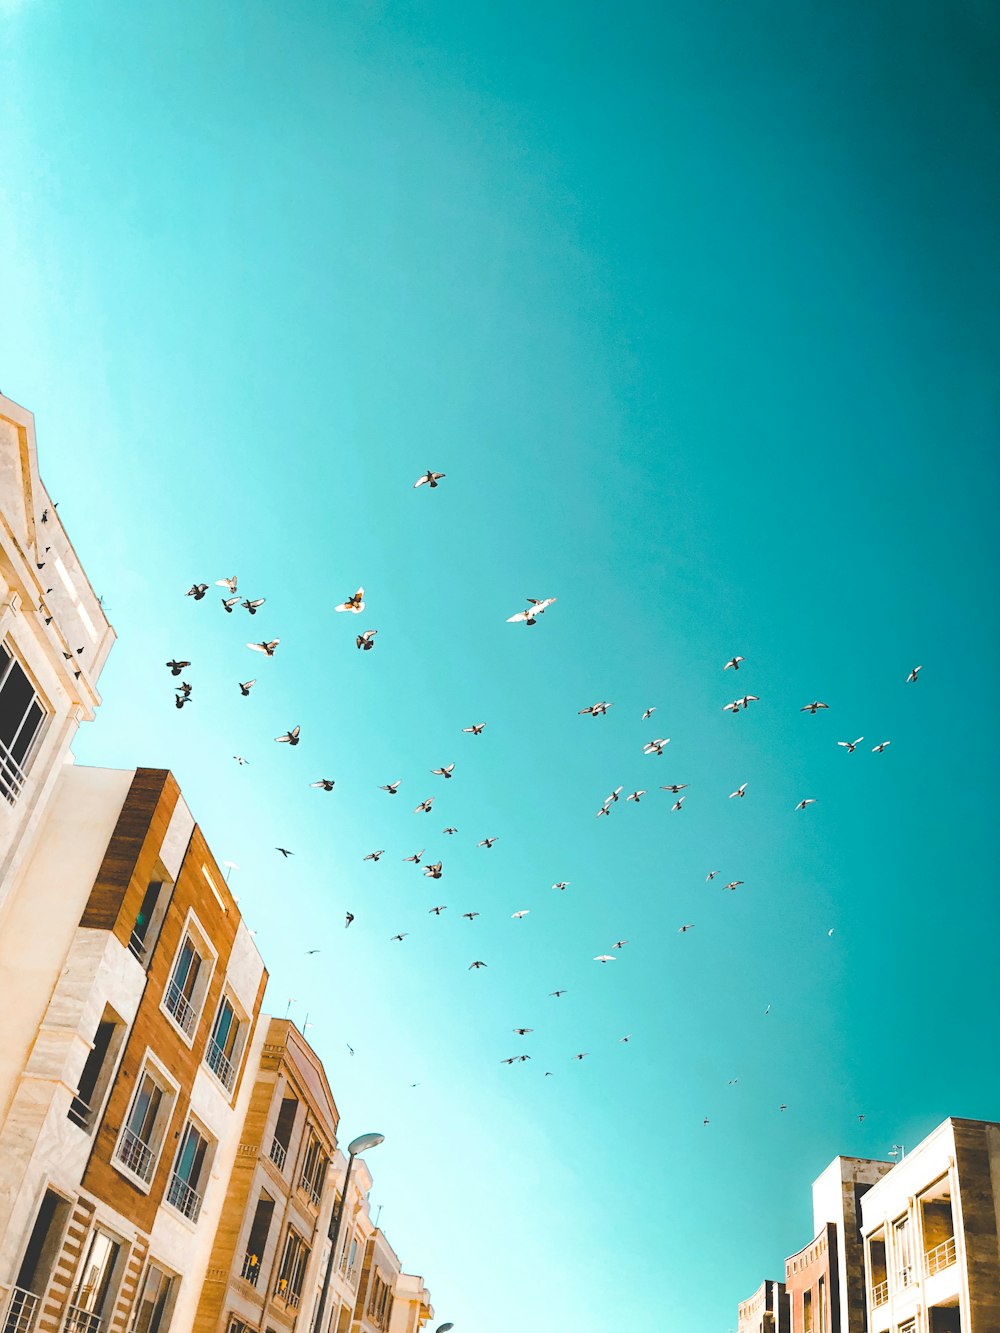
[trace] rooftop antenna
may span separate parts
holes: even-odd
[[[225,882],[229,884],[230,875],[233,870],[238,870],[240,869],[239,865],[231,861],[227,860],[222,863],[226,869]]]
[[[292,1004],[296,1003],[296,999],[293,997],[289,997],[287,1002],[286,1009],[285,1017],[287,1020],[289,1013]]]
[[[894,1144],[887,1155],[894,1158],[898,1157],[901,1162],[905,1156],[905,1147],[901,1144]]]
[[[377,1229],[379,1225],[379,1220],[381,1213],[383,1204],[382,1206],[381,1202],[378,1207],[374,1224]]]

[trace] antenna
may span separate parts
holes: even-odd
[[[289,1013],[290,1009],[293,1004],[296,1003],[296,999],[293,997],[289,997],[287,1002],[286,1009],[285,1017],[287,1020]]]
[[[901,1144],[894,1144],[888,1152],[889,1157],[898,1158],[900,1162],[905,1156],[905,1147]]]

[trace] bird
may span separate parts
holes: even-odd
[[[862,1113],[857,1116],[859,1123],[864,1121],[865,1117],[866,1116]]]
[[[738,1084],[739,1081],[738,1078],[728,1080],[728,1085],[731,1086]]]
[[[593,960],[603,964],[605,964],[616,960],[613,955],[604,954],[604,955],[595,956]]]
[[[402,859],[404,863],[409,862],[419,865],[424,851],[424,849],[419,849],[421,850],[417,853]]]
[[[380,789],[390,794],[396,794],[401,783],[401,779],[381,786]]]
[[[455,835],[458,831],[456,827],[449,826],[442,830],[444,834],[451,835]]]
[[[737,699],[723,706],[723,711],[729,711],[736,715],[740,711],[741,705],[741,701]]]
[[[739,786],[737,790],[731,793],[729,799],[736,797],[743,798],[748,784],[744,783]]]
[[[827,932],[828,938],[833,936],[835,932],[835,928],[830,928]]]
[[[437,488],[440,480],[444,478],[446,474],[428,470],[417,479],[413,484],[413,488],[418,488],[427,483],[431,489]]]
[[[429,813],[431,810],[434,798],[430,797],[420,802],[417,807],[414,808],[414,813]]]
[[[244,697],[248,697],[251,689],[256,682],[256,677],[246,682],[239,683],[240,694]]]
[[[806,798],[801,800],[795,808],[796,811],[805,809],[809,804],[816,803],[816,798]]]
[[[511,1065],[517,1060],[516,1056],[512,1057],[509,1057],[501,1060],[501,1063]]]
[[[610,805],[606,803],[596,812],[596,817],[608,816],[610,813]]]
[[[707,1127],[710,1123],[710,1121],[708,1117],[704,1117],[703,1120],[703,1125]]]
[[[446,909],[446,905],[437,905],[428,910],[428,914],[432,913],[439,917],[441,913]]]
[[[651,717],[656,710],[655,706],[647,708],[643,713],[641,720],[646,720]]]
[[[363,599],[364,589],[359,587],[356,592],[334,608],[335,612],[345,612],[349,611],[355,614],[359,614],[364,608],[365,604]]]
[[[215,586],[226,587],[231,594],[236,594],[238,578],[234,575],[229,577],[220,579],[215,581]]]
[[[678,812],[683,810],[683,803],[687,798],[684,796],[679,796],[675,803],[671,806],[671,812]]]
[[[363,862],[371,861],[375,862],[379,861],[381,857],[384,853],[385,849],[379,849],[366,854],[363,858]]]
[[[767,1016],[769,1013],[771,1008],[771,1004],[768,1004],[764,1012],[764,1016]]]
[[[669,784],[661,787],[661,790],[667,791],[675,795],[689,786],[689,784]]]
[[[440,879],[442,874],[442,862],[440,862],[430,864],[425,867],[423,872],[426,877],[430,877],[436,879]]]
[[[390,937],[390,942],[397,941],[402,941],[406,936],[409,932],[402,932]]]
[[[345,1043],[346,1048],[349,1054],[353,1057],[355,1053],[354,1049],[349,1043]]]
[[[453,762],[445,766],[430,771],[434,775],[439,775],[447,779],[451,779],[455,765]]]
[[[241,602],[241,607],[249,612],[250,615],[255,615],[259,607],[265,603],[266,598],[259,598],[255,599],[246,599]]]
[[[496,836],[486,838],[477,843],[477,847],[484,847],[488,849],[498,840]]]
[[[234,755],[233,757],[240,766],[244,766],[249,764],[249,761],[243,757],[238,755]]]
[[[209,586],[208,584],[203,583],[201,584],[194,584],[185,595],[193,597],[196,601],[204,598]]]
[[[189,694],[179,694],[175,696],[175,707],[178,709],[182,709],[184,705],[191,701]]]
[[[906,679],[906,683],[914,683],[917,681],[919,672],[922,670],[922,666],[915,666],[910,672]]]
[[[630,942],[626,939],[618,939],[611,947],[619,950],[628,944]]]
[[[735,656],[725,663],[723,669],[730,669],[739,670],[740,663],[741,663],[745,660],[743,656]]]
[[[279,638],[274,640],[258,643],[247,643],[247,647],[255,651],[261,652],[270,657],[274,656],[276,648],[280,642]]]
[[[552,885],[552,890],[557,890],[564,891],[568,886],[570,882],[568,881],[560,881]]]
[[[568,992],[564,989],[558,990],[549,993],[550,997],[558,998],[567,993]]]
[[[710,882],[721,872],[717,870],[713,870],[707,874],[706,878],[706,882]]]
[[[694,926],[694,923],[685,924],[678,928],[678,933],[684,933],[695,927]]]
[[[572,1058],[576,1060],[581,1060],[590,1054],[587,1052],[582,1052],[574,1055]]]
[[[326,778],[322,778],[310,784],[311,788],[320,788],[327,792],[332,791],[335,785],[335,780]]]
[[[295,854],[293,852],[280,846],[275,848],[282,856],[286,858]]]
[[[507,623],[514,623],[523,622],[529,626],[534,625],[539,617],[555,602],[556,598],[537,599],[527,598],[529,605],[525,610],[516,613],[507,619]]]
[[[782,1103],[779,1107],[779,1111],[783,1112],[787,1110],[788,1109],[786,1104]]]
[[[578,710],[578,715],[590,715],[594,717],[605,715],[609,707],[614,705],[606,701],[600,701],[582,709]]]
[[[521,909],[511,914],[512,919],[521,919],[529,914],[530,909]]]
[[[669,743],[669,738],[658,738],[649,742],[643,746],[643,753],[650,755],[654,754],[658,755],[662,755],[664,747]]]
[[[238,595],[230,598],[224,598],[220,599],[226,613],[232,614],[233,608],[240,603],[240,599]]]
[[[356,637],[356,646],[358,650],[368,651],[372,650],[374,646],[374,638],[377,632],[376,630],[367,630]]]
[[[322,951],[319,949],[311,949],[306,951],[306,956],[311,956]]]
[[[171,675],[176,677],[180,676],[183,670],[191,665],[191,661],[174,660],[166,662],[166,666],[170,669]]]
[[[480,915],[478,912],[467,912],[462,914],[463,919],[467,919],[472,921]]]
[[[813,702],[802,707],[800,711],[808,712],[813,715],[820,709],[828,709],[829,706],[826,703],[818,701],[813,701]]]
[[[887,740],[876,745],[872,750],[873,753],[880,753],[892,743]]]
[[[281,736],[274,738],[277,743],[287,743],[292,746],[298,745],[300,738],[300,726],[298,724]]]
[[[745,882],[741,881],[731,881],[724,886],[725,890],[734,891]]]
[[[524,1036],[529,1034],[533,1032],[533,1028],[515,1028],[513,1030],[516,1035]]]
[[[626,801],[632,801],[639,803],[642,796],[647,794],[645,789],[636,789],[626,797]]]
[[[620,1043],[627,1044],[631,1039],[632,1034],[629,1033],[622,1036],[618,1039]]]
[[[855,741],[837,741],[838,746],[846,749],[848,753],[853,753],[858,745],[864,738],[863,736],[859,736]]]
[[[486,723],[479,723],[462,729],[463,734],[471,734],[477,736],[481,734],[485,727]]]
[[[474,960],[469,966],[467,970],[480,969],[488,966],[487,964],[481,960]]]
[[[345,929],[349,927],[355,918],[354,914],[348,910],[345,914]]]

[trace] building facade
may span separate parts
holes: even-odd
[[[256,1059],[255,1030],[267,972],[234,901],[173,777],[164,770],[112,771],[66,765],[60,772],[31,853],[20,869],[0,943],[0,1010],[12,1018],[2,1071],[6,1096],[0,1128],[0,1311],[3,1333],[183,1333],[190,1330],[251,1089],[242,1072]]]
[[[784,1283],[766,1279],[752,1296],[739,1304],[737,1333],[789,1333],[789,1303]]]

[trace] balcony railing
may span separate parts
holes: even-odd
[[[11,805],[15,804],[26,780],[25,774],[6,746],[0,741],[0,792]]]
[[[168,986],[164,1001],[165,1007],[186,1034],[191,1035],[195,1027],[197,1015],[193,1007],[176,983],[172,979]]]
[[[319,1208],[321,1200],[321,1195],[316,1183],[305,1174],[303,1174],[300,1181],[300,1188],[304,1191],[311,1201],[314,1207]]]
[[[155,1163],[152,1149],[129,1129],[125,1128],[115,1152],[116,1160],[146,1183],[151,1181]]]
[[[102,1317],[92,1312],[70,1305],[67,1312],[67,1317],[63,1327],[63,1333],[100,1333],[103,1321]]]
[[[201,1195],[186,1181],[174,1172],[171,1178],[167,1194],[167,1201],[184,1216],[192,1221],[197,1221],[202,1201]]]
[[[283,1170],[285,1163],[287,1150],[285,1146],[275,1137],[272,1141],[269,1153],[269,1157],[279,1170]]]
[[[905,1288],[914,1284],[915,1280],[914,1272],[911,1265],[906,1264],[901,1266],[898,1273],[898,1287]]]
[[[251,1285],[256,1287],[260,1272],[260,1257],[254,1254],[247,1254],[244,1259],[241,1272],[241,1277]]]
[[[281,1299],[285,1305],[291,1308],[297,1308],[300,1302],[300,1292],[288,1283],[288,1279],[279,1277],[275,1287],[275,1295]]]
[[[938,1245],[927,1251],[925,1255],[926,1271],[928,1276],[932,1276],[938,1272],[956,1263],[956,1242],[953,1236]]]
[[[871,1293],[872,1297],[872,1307],[875,1308],[885,1304],[888,1300],[888,1281],[883,1281],[872,1285]]]
[[[7,1307],[3,1325],[3,1333],[33,1333],[40,1300],[38,1295],[22,1288],[13,1287]]]
[[[205,1060],[211,1070],[227,1090],[232,1091],[235,1079],[235,1070],[231,1062],[222,1049],[214,1040],[210,1040],[206,1050]]]
[[[144,938],[134,929],[131,934],[128,946],[129,951],[141,962],[144,961],[146,946],[144,942]]]

